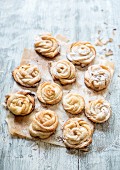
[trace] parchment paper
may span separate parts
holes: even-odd
[[[29,126],[33,117],[35,114],[37,112],[44,109],[49,109],[54,111],[57,113],[59,120],[59,124],[57,129],[55,133],[47,139],[41,140],[42,141],[53,144],[65,147],[65,146],[62,139],[62,131],[63,125],[66,120],[71,117],[81,117],[87,121],[90,125],[92,130],[94,130],[94,126],[92,122],[88,120],[84,113],[75,116],[66,112],[63,108],[62,103],[62,101],[56,105],[45,105],[39,102],[36,96],[36,94],[37,88],[26,88],[19,85],[15,82],[13,88],[12,92],[15,92],[21,90],[29,90],[33,93],[35,94],[35,110],[30,114],[26,116],[15,116],[11,113],[9,112],[6,120],[8,124],[9,131],[11,135],[29,139],[35,140],[35,138],[31,137],[29,133]],[[66,50],[69,44],[67,43],[67,39],[59,35],[58,34],[57,38],[62,47],[60,53],[61,54],[57,56],[53,59],[48,59],[38,54],[33,50],[28,49],[24,49],[23,55],[21,61],[21,65],[23,64],[27,64],[29,63],[38,66],[42,76],[41,82],[40,83],[47,81],[53,82],[52,78],[49,72],[48,63],[51,61],[57,61],[61,59],[66,59]],[[80,66],[76,66],[76,70],[77,76],[76,82],[70,85],[62,86],[63,88],[63,95],[64,95],[69,92],[74,92],[79,94],[84,97],[86,103],[90,100],[91,100],[102,97],[106,97],[109,87],[107,89],[100,92],[94,92],[94,91],[87,88],[84,83],[84,74],[88,67],[84,68],[80,68]],[[111,72],[113,76],[114,68],[114,64],[111,62],[106,61],[103,57],[101,57],[97,56],[96,59],[90,64],[97,64],[95,63],[101,64],[105,64],[111,68]],[[61,84],[57,80],[56,83]]]

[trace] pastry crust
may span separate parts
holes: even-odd
[[[33,65],[27,64],[28,65],[23,65],[19,66],[16,68],[15,69],[12,73],[13,77],[17,83],[18,83],[23,86],[28,87],[36,87],[41,79],[41,75],[37,67]]]
[[[87,42],[82,42],[78,41],[80,42],[76,42],[72,44],[71,43],[70,49],[69,47],[67,57],[73,64],[80,65],[82,67],[84,67],[92,62],[96,55],[96,51],[94,47],[91,43]]]
[[[31,136],[36,137],[38,137],[42,139],[46,139],[47,138],[54,133],[58,125],[58,118],[55,112],[54,112],[50,110],[46,110],[39,112],[35,114],[35,116],[32,121],[32,122],[29,127],[29,131]]]
[[[96,123],[102,123],[108,120],[111,114],[111,110],[110,103],[103,99],[98,99],[96,100],[91,101],[86,105],[85,112],[86,116],[92,121]]]
[[[78,114],[82,112],[85,107],[85,102],[83,98],[83,97],[78,94],[74,93],[69,93],[63,97],[63,106],[66,111],[72,114]]]
[[[59,53],[60,47],[57,40],[50,34],[42,34],[44,35],[39,35],[36,39],[34,45],[35,51],[36,51],[44,56],[49,58],[53,58]]]
[[[89,145],[91,144],[92,140],[92,131],[88,123],[83,120],[80,118],[71,118],[69,119],[68,120],[64,125],[63,130],[63,140],[66,146],[70,148],[76,148],[80,149],[84,148]]]
[[[85,73],[84,81],[87,87],[88,87],[96,91],[100,91],[106,88],[107,88],[108,84],[109,85],[111,78],[111,72],[109,68],[107,66],[103,65],[91,65],[93,66],[89,66],[87,71]]]
[[[66,85],[66,84],[70,84],[74,82],[75,82],[76,78],[75,70],[75,66],[70,62],[66,60],[61,60],[57,62],[50,62],[50,72],[54,80],[59,80],[61,84]]]
[[[34,110],[35,104],[35,100],[32,94],[30,93],[32,92],[24,91],[20,91],[16,93],[13,93],[9,95],[6,96],[6,105],[9,110],[15,115],[25,116],[26,115],[30,113]]]
[[[37,91],[37,96],[39,100],[43,103],[47,104],[51,104],[53,105],[59,103],[62,98],[62,89],[58,84],[49,82],[45,82],[41,84],[40,84]]]

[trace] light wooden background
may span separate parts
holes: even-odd
[[[0,114],[0,170],[79,170],[120,170],[120,106],[119,108],[120,100],[120,73],[119,69],[120,59],[120,50],[118,46],[120,43],[120,0],[48,0],[0,0],[0,96],[1,104],[4,100],[4,96],[11,91],[13,84],[13,80],[11,76],[11,71],[19,64],[24,47],[29,48],[33,48],[33,40],[35,35],[42,31],[48,31],[54,34],[61,33],[70,38],[70,40],[84,40],[94,42],[96,34],[98,30],[104,30],[108,37],[112,29],[116,28],[115,41],[110,45],[114,52],[114,60],[116,64],[116,70],[109,93],[107,98],[111,103],[113,111],[113,115],[109,121],[102,125],[96,125],[96,129],[91,147],[89,152],[85,153],[75,150],[69,151],[64,148],[53,146],[49,144],[39,143],[33,143],[35,142],[19,139],[14,139],[10,137],[5,120],[6,115],[6,111],[1,105]]]

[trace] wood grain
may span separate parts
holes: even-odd
[[[11,73],[15,66],[19,65],[22,53],[24,48],[33,48],[33,41],[35,35],[42,31],[52,32],[54,34],[60,33],[68,37],[73,41],[78,40],[84,40],[93,42],[95,41],[98,30],[103,30],[106,36],[111,36],[113,29],[117,29],[114,36],[114,41],[108,46],[114,51],[114,59],[116,66],[116,70],[109,93],[107,98],[110,102],[112,106],[113,112],[111,119],[103,125],[96,125],[96,130],[93,138],[93,142],[89,152],[85,153],[75,150],[69,151],[65,149],[42,143],[33,143],[35,142],[19,139],[14,139],[9,135],[6,122],[5,123],[6,111],[0,104],[0,170],[52,170],[100,170],[120,170],[120,135],[119,131],[120,127],[120,111],[119,107],[120,99],[120,75],[119,66],[120,62],[119,58],[120,52],[118,45],[120,45],[120,33],[119,29],[120,25],[120,10],[119,12],[120,0],[106,0],[71,0],[67,1],[63,0],[60,1],[56,0],[46,0],[48,1],[40,0],[23,0],[19,1],[13,0],[10,1],[6,0],[1,0],[0,3],[0,87],[1,91],[0,96],[0,102],[4,102],[4,96],[10,92],[13,85],[13,81]],[[97,51],[101,51],[98,47]],[[109,56],[108,59],[112,59]]]

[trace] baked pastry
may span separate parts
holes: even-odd
[[[43,103],[48,104],[53,104],[51,105],[56,104],[62,99],[62,89],[58,84],[49,82],[43,82],[45,83],[40,84],[37,91],[37,96],[39,100]]]
[[[35,137],[39,137],[39,138],[43,139],[47,138],[54,133],[58,125],[58,118],[55,112],[54,112],[50,110],[45,110],[40,112],[39,112],[35,114],[35,116],[32,121],[29,127],[29,131],[31,136]]]
[[[23,65],[19,66],[16,68],[15,69],[12,73],[13,77],[17,83],[18,83],[23,86],[28,87],[35,87],[37,86],[39,81],[41,80],[41,76],[40,72],[37,67],[33,65],[27,64],[28,65]]]
[[[93,66],[89,66],[87,71],[85,73],[84,81],[87,87],[88,87],[96,91],[99,91],[104,89],[109,85],[111,78],[111,74],[110,70],[107,66],[103,65],[91,65]]]
[[[111,114],[111,110],[110,103],[103,99],[99,99],[91,101],[86,105],[85,112],[86,116],[92,121],[98,123],[102,123],[109,119],[109,118]]]
[[[65,110],[72,114],[78,114],[82,112],[85,107],[85,102],[83,98],[83,97],[78,94],[74,93],[69,93],[63,97],[63,106]]]
[[[82,66],[80,67],[85,67],[87,65],[92,62],[96,55],[96,51],[94,47],[91,43],[87,42],[82,42],[78,41],[80,42],[76,42],[72,44],[68,50],[68,52],[67,56],[68,60],[69,60],[74,64]]]
[[[60,47],[57,40],[50,34],[44,34],[39,36],[38,36],[35,41],[34,45],[35,51],[36,51],[44,56],[49,58],[53,58],[59,53]]]
[[[59,80],[61,84],[66,85],[66,84],[70,84],[74,82],[75,82],[76,78],[75,70],[75,66],[70,62],[66,60],[59,60],[61,61],[54,62],[50,62],[50,72],[54,80]]]
[[[15,115],[25,116],[26,115],[30,113],[34,110],[35,104],[35,100],[32,94],[30,93],[32,92],[26,91],[20,91],[16,93],[13,93],[9,95],[6,96],[6,105],[9,110]]]
[[[89,145],[92,141],[92,131],[88,123],[83,120],[80,118],[69,118],[71,119],[67,119],[69,120],[65,122],[63,129],[63,140],[66,146],[70,148],[76,148],[81,149]]]

